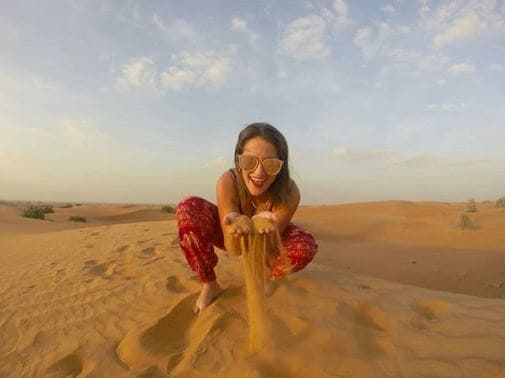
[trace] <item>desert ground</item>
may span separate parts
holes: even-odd
[[[4,201],[0,205],[0,377],[281,377],[505,377],[505,209],[495,207],[493,203],[477,203],[477,211],[468,215],[481,225],[476,229],[462,229],[456,225],[458,217],[464,210],[465,203],[417,202],[395,201],[300,207],[292,221],[315,234],[320,250],[308,267],[279,282],[273,295],[266,299],[268,341],[258,353],[251,354],[248,349],[248,324],[244,275],[240,259],[217,250],[220,260],[216,269],[219,283],[226,290],[198,316],[193,315],[192,306],[201,286],[179,249],[175,216],[160,210],[161,205],[87,204],[65,208],[54,205],[54,213],[46,214],[46,221],[21,217],[25,203]],[[86,217],[86,223],[68,221],[69,215]]]

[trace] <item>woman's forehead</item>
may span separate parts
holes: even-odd
[[[277,148],[271,143],[259,137],[255,137],[247,141],[244,145],[244,152],[255,155],[259,157],[278,157]]]

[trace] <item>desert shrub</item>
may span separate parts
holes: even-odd
[[[471,198],[472,199],[468,199],[466,203],[465,212],[475,212],[477,211],[476,204],[475,200]]]
[[[71,216],[67,219],[70,221],[79,222],[87,222],[87,219],[85,217],[79,216]]]
[[[36,207],[40,209],[44,214],[49,213],[54,213],[53,207],[49,205],[37,205]]]
[[[74,206],[81,206],[81,204],[79,203],[75,203]]]
[[[30,205],[24,209],[23,216],[28,218],[39,219],[45,219],[45,212],[43,208],[38,206]]]
[[[463,229],[478,229],[480,228],[480,224],[478,220],[471,219],[469,215],[465,213],[462,213],[458,215],[457,226]]]
[[[68,204],[65,204],[59,207],[62,208],[71,208],[74,206],[70,203],[66,203]]]
[[[175,211],[174,207],[173,207],[169,205],[166,205],[161,208],[162,213],[163,212],[170,213],[175,213]]]
[[[502,198],[497,199],[495,204],[497,208],[498,207],[505,207],[505,197],[500,197]]]

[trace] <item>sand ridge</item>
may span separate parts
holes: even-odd
[[[197,317],[192,314],[192,305],[201,286],[188,267],[177,243],[177,228],[174,220],[99,225],[47,232],[0,235],[0,376],[230,377],[399,377],[503,377],[505,373],[505,300],[421,288],[354,273],[329,258],[337,248],[351,247],[348,240],[322,245],[318,256],[304,271],[288,276],[265,302],[269,344],[255,355],[249,354],[246,291],[240,259],[218,251],[220,259],[216,272],[225,291]],[[320,225],[315,225],[315,233],[328,226],[324,219]],[[309,223],[313,214],[302,214]]]

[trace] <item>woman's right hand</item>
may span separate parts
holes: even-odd
[[[250,218],[245,215],[239,213],[234,212],[227,214],[224,218],[224,225],[228,226],[226,231],[232,235],[232,236],[236,238],[244,235],[245,236],[249,235],[252,231],[253,227],[253,224]]]
[[[253,227],[251,219],[243,214],[237,213],[229,213],[223,218],[224,228],[224,242],[226,251],[232,255],[239,256],[246,252],[245,250],[248,244],[248,236],[252,233]]]

